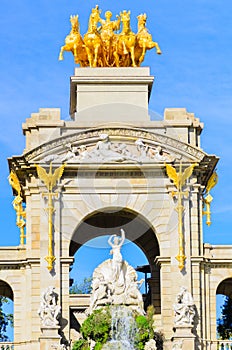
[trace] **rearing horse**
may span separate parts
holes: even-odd
[[[81,67],[85,67],[88,66],[88,59],[83,40],[79,31],[79,28],[78,15],[74,15],[76,16],[70,16],[70,20],[72,27],[71,31],[70,31],[69,35],[66,36],[65,41],[65,45],[61,47],[60,53],[59,56],[59,60],[63,60],[63,52],[66,51],[70,51],[74,54],[75,63],[80,64]]]
[[[99,64],[100,66],[104,65],[104,62],[100,62],[101,58],[103,61],[102,49],[103,45],[102,42],[101,37],[98,31],[97,25],[101,18],[100,17],[100,12],[99,7],[97,4],[96,7],[92,9],[92,13],[90,14],[89,21],[88,30],[86,34],[84,36],[84,42],[86,50],[88,56],[89,66],[91,67],[95,67]]]
[[[138,32],[136,36],[136,46],[135,50],[136,62],[139,67],[142,62],[143,62],[146,52],[147,49],[151,49],[155,47],[156,49],[157,54],[161,54],[161,51],[159,46],[157,42],[152,41],[152,36],[148,31],[146,27],[147,14],[141,14],[137,17],[138,21]]]
[[[115,45],[115,49],[114,53],[115,61],[117,67],[122,66],[130,66],[131,63],[133,67],[136,67],[134,51],[135,46],[136,42],[136,35],[131,31],[130,24],[130,11],[128,11],[128,13],[125,9],[124,11],[120,13],[121,20],[122,24],[122,32],[118,35],[117,40]]]

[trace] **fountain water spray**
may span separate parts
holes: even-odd
[[[111,306],[111,314],[112,318],[111,329],[111,333],[112,339],[103,346],[103,350],[135,350],[134,345],[137,328],[135,320],[132,312],[129,307],[121,305]]]

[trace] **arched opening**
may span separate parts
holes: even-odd
[[[97,211],[86,217],[77,227],[72,237],[70,244],[70,256],[74,256],[76,253],[76,263],[78,266],[78,250],[87,243],[91,244],[96,237],[104,239],[104,238],[114,234],[119,235],[121,227],[125,231],[127,242],[132,242],[141,250],[146,258],[144,261],[134,259],[133,267],[140,265],[148,267],[151,274],[148,280],[149,286],[148,290],[150,300],[149,304],[154,305],[156,314],[160,314],[161,310],[160,293],[160,271],[158,266],[154,262],[155,258],[160,255],[159,246],[158,241],[153,228],[149,222],[141,215],[135,212],[126,209],[108,208],[101,211]],[[125,252],[129,246],[129,244],[125,244],[122,251],[123,257],[126,260]],[[91,250],[89,246],[90,251],[85,258],[85,263],[88,264],[88,259],[92,258]],[[99,262],[105,261],[105,255],[102,254],[100,248],[98,251],[99,255],[103,255]],[[73,304],[73,312],[78,314],[79,317],[82,310],[75,310],[74,301]],[[107,258],[110,258],[109,254],[110,248],[105,245],[107,252]],[[83,296],[81,301],[79,301],[79,305],[85,303]],[[78,329],[77,325],[74,329]]]
[[[74,233],[70,245],[70,256],[73,256],[82,245],[94,238],[107,235],[118,234],[121,228],[123,228],[126,234],[126,238],[137,245],[143,252],[147,258],[151,274],[150,284],[151,296],[151,302],[155,307],[157,313],[160,313],[160,270],[154,262],[155,258],[160,255],[158,241],[154,230],[149,222],[140,214],[126,209],[108,208],[101,211],[97,211],[88,216],[79,224]]]
[[[93,272],[96,267],[104,261],[112,257],[110,254],[110,247],[108,243],[109,235],[105,236],[94,238],[87,242],[78,249],[74,256],[75,261],[70,272],[71,281],[72,285],[70,289],[71,294],[88,294],[91,289],[90,287],[91,283],[91,277]],[[134,243],[126,239],[121,249],[121,253],[124,260],[128,262],[137,272],[138,280],[143,280],[144,282],[141,287],[140,290],[144,295],[147,294],[149,288],[148,281],[146,285],[145,276],[149,280],[151,276],[149,263],[145,255],[141,249]],[[86,259],[89,262],[86,265]]]
[[[217,296],[216,298],[217,314],[217,334],[219,338],[224,339],[231,339],[232,337],[232,278],[228,278],[224,280],[218,285],[216,292]]]
[[[13,291],[9,284],[2,280],[0,280],[0,316],[1,320],[0,325],[0,342],[14,341],[13,340],[13,315],[14,309],[13,311],[14,305],[13,307],[14,298]]]

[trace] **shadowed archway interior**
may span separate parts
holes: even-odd
[[[10,299],[10,300],[14,301],[14,298],[13,291],[9,284],[6,282],[2,280],[0,280],[0,295]]]
[[[232,278],[228,278],[224,280],[218,285],[216,292],[216,294],[220,294],[230,297],[232,300]]]

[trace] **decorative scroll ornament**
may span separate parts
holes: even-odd
[[[98,5],[92,9],[89,19],[88,30],[82,39],[80,32],[78,15],[70,16],[71,28],[70,34],[65,37],[65,45],[60,48],[59,60],[63,60],[63,52],[68,51],[73,52],[75,63],[80,65],[82,67],[90,66],[91,67],[132,67],[140,66],[145,57],[146,51],[155,47],[157,54],[161,54],[161,51],[157,42],[154,42],[151,35],[146,27],[147,16],[145,13],[138,16],[138,29],[137,34],[133,33],[130,26],[130,11],[123,11],[117,16],[117,20],[111,21],[112,14],[109,10],[105,12],[105,20],[100,17],[101,11]],[[114,33],[119,30],[122,23],[122,28],[120,33]]]
[[[54,287],[49,286],[42,294],[41,298],[40,307],[38,311],[38,313],[41,319],[42,325],[46,327],[53,327],[58,325],[59,323],[58,319],[59,320],[61,313],[61,308],[58,304],[58,295],[55,291]]]
[[[198,164],[194,164],[185,169],[183,173],[182,170],[182,164],[180,163],[179,173],[176,172],[176,169],[169,164],[166,164],[166,170],[168,177],[172,180],[174,184],[177,189],[177,191],[172,191],[172,197],[177,197],[177,203],[176,210],[178,214],[178,220],[179,248],[179,252],[176,258],[178,260],[179,264],[179,268],[181,271],[184,267],[186,258],[184,251],[184,244],[183,221],[183,217],[184,207],[182,203],[184,197],[187,198],[189,194],[189,192],[187,191],[183,191],[183,188],[186,184],[187,179],[192,175],[194,167]]]
[[[183,340],[178,340],[180,341],[176,341],[173,343],[172,350],[182,350],[183,348]]]
[[[53,172],[52,174],[52,163],[51,161],[49,172],[47,173],[45,169],[40,166],[35,164],[37,171],[38,176],[44,183],[47,188],[48,192],[47,193],[43,193],[42,195],[48,197],[48,206],[46,210],[48,213],[48,256],[44,258],[48,263],[47,267],[50,272],[53,268],[53,264],[56,258],[53,254],[53,214],[55,210],[53,204],[53,197],[57,197],[58,193],[53,192],[53,188],[56,186],[57,182],[62,176],[63,172],[64,172],[65,164],[64,164]]]
[[[12,169],[8,178],[9,182],[13,189],[17,192],[17,196],[15,198],[12,203],[14,208],[16,212],[16,224],[17,226],[20,230],[20,245],[24,245],[26,236],[25,234],[25,230],[26,222],[25,220],[26,216],[26,212],[23,207],[22,202],[23,204],[23,199],[21,195],[22,190],[21,189],[21,185],[18,178],[16,174]]]
[[[206,215],[206,223],[209,227],[211,224],[211,202],[213,201],[213,197],[210,194],[210,190],[217,184],[218,180],[218,176],[216,172],[216,170],[211,176],[208,181],[203,199],[204,203],[204,209],[206,206],[206,210],[203,210],[203,215]]]

